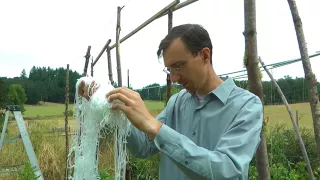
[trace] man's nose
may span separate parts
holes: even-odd
[[[180,79],[180,75],[179,74],[175,74],[171,73],[170,76],[171,82],[174,83],[178,82]]]

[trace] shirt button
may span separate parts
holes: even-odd
[[[160,144],[160,145],[161,150],[164,146],[163,144]]]
[[[196,131],[193,131],[192,134],[193,136],[196,135]]]
[[[185,161],[186,166],[188,163],[188,161]]]

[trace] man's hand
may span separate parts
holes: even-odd
[[[99,87],[99,85],[94,82],[96,81],[92,81],[90,86],[90,90],[88,86],[85,86],[85,82],[83,81],[82,80],[78,88],[78,95],[83,97],[87,99],[89,101],[91,96],[96,92]]]
[[[111,91],[107,94],[107,97],[110,102],[117,100],[121,101],[123,103],[115,103],[112,108],[120,110],[124,112],[130,121],[135,127],[144,132],[153,140],[158,133],[162,125],[162,123],[156,120],[148,111],[143,101],[138,93],[129,89],[125,87],[121,87],[115,89]]]

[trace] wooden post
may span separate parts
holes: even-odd
[[[91,75],[93,78],[93,70],[94,66],[93,62],[93,58],[91,58]]]
[[[168,102],[171,96],[172,90],[170,75],[168,73],[167,75],[167,79],[166,77],[167,83],[167,98],[166,102]],[[172,22],[173,18],[172,9],[170,9],[168,15],[168,34],[171,31],[172,27]]]
[[[120,24],[121,20],[120,21],[121,15],[121,11],[123,7],[118,6],[117,9],[117,16],[116,33],[116,53],[117,67],[118,83],[118,87],[122,87],[122,74],[121,69],[120,52],[120,34],[121,28]],[[124,169],[121,170],[123,174],[123,177],[127,180],[131,180],[130,171],[127,164],[126,166],[125,164]],[[119,153],[118,151],[117,153]]]
[[[112,70],[111,55],[110,50],[111,50],[109,46],[108,45],[106,52],[107,50],[108,64],[108,70],[109,74],[107,75],[109,75],[109,79],[112,85],[114,85],[113,75]]]
[[[68,177],[67,164],[68,164],[67,162],[69,150],[68,147],[69,149],[68,134],[69,134],[68,131],[68,113],[69,97],[69,64],[67,64],[66,76],[66,80],[65,95],[65,126],[66,142],[66,166],[65,175],[66,179]]]
[[[302,21],[299,14],[297,6],[295,0],[288,0],[288,2],[290,9],[294,25],[300,53],[305,76],[308,93],[309,101],[311,109],[312,116],[313,122],[314,132],[316,147],[317,151],[320,152],[320,103],[318,95],[318,91],[317,82],[318,82],[314,73],[313,72],[310,61],[306,42],[303,29]]]
[[[248,78],[248,87],[249,91],[258,96],[264,105],[264,95],[263,90],[260,73],[261,73],[260,69],[258,65],[257,34],[256,29],[256,4],[255,0],[244,0],[244,10],[245,30],[243,34],[245,38],[245,49],[244,64],[247,70]],[[267,149],[266,138],[264,132],[264,125],[262,122],[262,130],[260,134],[260,138],[261,140],[257,149],[256,154],[256,165],[258,173],[258,179],[263,180],[269,180],[271,179],[270,175],[268,155]]]
[[[299,127],[299,115],[297,114],[299,114],[297,109],[296,112],[296,122],[298,129]]]
[[[89,60],[90,54],[91,46],[88,46],[86,55],[85,56],[85,62],[83,76],[87,76],[87,72]]]
[[[259,60],[261,64],[267,73],[274,85],[287,109],[288,112],[298,138],[299,143],[304,159],[306,163],[310,178],[312,180],[314,179],[313,171],[311,167],[307,152],[301,136],[297,125],[294,119],[294,116],[290,107],[281,89],[278,84],[273,77],[269,71],[266,67],[263,61],[259,58]]]
[[[116,34],[116,52],[117,68],[118,82],[118,86],[121,87],[122,85],[122,76],[121,69],[120,52],[120,37],[119,39],[120,35],[121,27],[120,25],[121,11],[122,8],[119,6],[118,5],[117,12],[117,17]]]
[[[129,74],[129,69],[127,69],[127,87],[130,88]]]

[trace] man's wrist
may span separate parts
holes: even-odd
[[[146,135],[151,139],[149,140],[154,140],[157,135],[159,132],[162,126],[162,123],[154,118],[150,119],[152,120],[149,120],[148,126],[145,133],[146,133]]]

